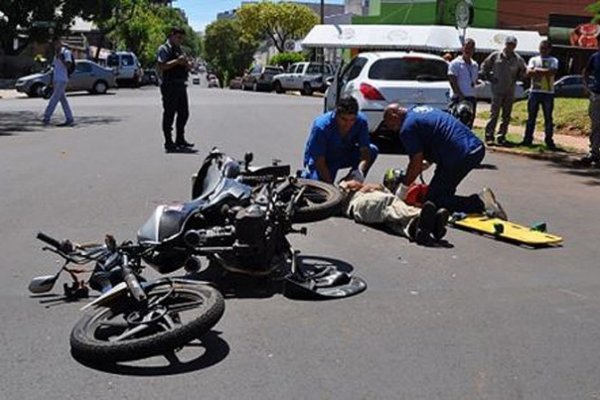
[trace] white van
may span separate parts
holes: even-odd
[[[107,67],[112,68],[116,76],[117,84],[121,85],[126,84],[136,87],[141,85],[143,74],[143,70],[135,54],[131,52],[118,51],[120,52],[112,52],[107,59]]]

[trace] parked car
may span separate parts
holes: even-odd
[[[555,93],[556,98],[557,97],[584,98],[589,96],[584,87],[583,83],[583,79],[582,75],[566,75],[555,81],[554,85]]]
[[[300,90],[302,94],[310,96],[316,91],[325,92],[327,88],[326,79],[333,75],[333,69],[331,65],[311,62],[299,62],[291,65],[286,72],[274,76],[272,82],[274,90],[278,93],[283,93],[288,90]]]
[[[70,77],[66,90],[69,92],[86,90],[91,93],[100,94],[106,93],[108,89],[116,87],[115,76],[113,70],[108,68],[103,67],[89,60],[75,60],[75,70]],[[26,93],[30,97],[38,97],[42,95],[42,89],[51,83],[52,75],[52,67],[49,68],[43,72],[22,77],[17,80],[15,87],[18,92]]]
[[[270,91],[273,89],[272,84],[273,77],[284,72],[283,68],[279,66],[263,66],[257,65],[250,70],[243,78],[242,85],[242,90],[252,89],[254,91]]]
[[[137,87],[141,85],[143,74],[143,70],[135,54],[131,52],[112,52],[107,58],[107,66],[113,69],[116,75],[118,85],[130,85]]]
[[[446,110],[449,102],[449,92],[450,88],[447,76],[448,63],[441,57],[429,54],[413,52],[395,52],[369,52],[361,53],[355,57],[346,65],[339,68],[326,93],[325,106],[325,112],[334,109],[338,98],[347,95],[354,97],[357,101],[360,109],[367,117],[370,132],[376,131],[382,120],[384,108],[390,103],[397,102],[406,107],[417,105],[427,105]]]
[[[491,82],[487,81],[483,81],[483,82],[475,86],[475,97],[479,100],[491,102],[492,96],[491,86]],[[528,94],[524,87],[524,82],[518,81],[515,86],[514,97],[515,100],[520,100],[526,98]]]

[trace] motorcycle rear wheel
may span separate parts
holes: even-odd
[[[296,185],[305,187],[304,194],[296,206],[294,214],[292,218],[292,222],[299,223],[303,223],[314,222],[326,219],[339,213],[342,205],[343,195],[341,191],[336,187],[330,184],[320,181],[305,179],[298,179]]]
[[[96,308],[86,313],[76,324],[72,330],[70,339],[72,354],[76,358],[92,362],[113,362],[134,360],[159,355],[184,345],[208,332],[219,320],[224,312],[224,301],[222,295],[215,289],[206,285],[191,283],[160,281],[145,288],[148,298],[144,303],[137,302],[128,296],[122,296],[109,305]]]

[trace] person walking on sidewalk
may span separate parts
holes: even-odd
[[[528,65],[526,75],[531,78],[531,84],[527,107],[528,113],[528,117],[522,145],[527,146],[531,146],[533,142],[534,133],[538,111],[541,105],[544,117],[545,135],[545,143],[548,149],[555,150],[556,148],[553,137],[554,79],[559,63],[557,58],[550,56],[551,46],[549,40],[541,40],[539,47],[540,55],[530,58]]]
[[[475,41],[470,38],[465,40],[462,51],[462,55],[451,61],[448,68],[448,76],[451,88],[451,99],[449,107],[451,109],[457,106],[460,102],[465,101],[471,105],[472,109],[472,117],[467,125],[472,129],[476,111],[477,101],[475,95],[475,86],[477,82],[479,74],[479,68],[477,62],[471,58],[475,51]]]
[[[52,83],[53,91],[46,108],[44,112],[43,121],[43,125],[48,125],[58,103],[60,101],[66,121],[58,126],[72,126],[74,123],[73,114],[65,94],[69,78],[69,71],[73,71],[74,61],[72,53],[67,47],[62,44],[60,38],[54,38],[53,43],[55,54],[53,62]]]
[[[514,94],[516,82],[523,77],[526,71],[526,64],[520,55],[515,52],[517,41],[516,37],[512,36],[507,36],[505,40],[505,46],[503,50],[493,52],[483,61],[481,70],[483,78],[491,82],[492,99],[491,102],[491,114],[490,119],[485,128],[485,138],[486,144],[494,144],[494,134],[497,124],[498,118],[501,111],[501,124],[495,141],[500,145],[504,145],[506,141],[506,135],[510,121],[514,99]]]
[[[589,166],[593,163],[600,166],[600,32],[596,37],[597,41],[598,51],[591,55],[586,66],[582,71],[584,87],[589,94],[589,105],[588,112],[591,122],[590,145],[590,153],[579,161],[585,166]]]
[[[159,47],[157,58],[158,67],[162,75],[161,91],[163,110],[162,128],[164,136],[164,145],[165,151],[169,152],[193,147],[194,143],[190,143],[185,140],[185,126],[189,117],[189,109],[187,91],[188,70],[192,67],[187,58],[183,53],[181,46],[185,38],[185,30],[174,26],[169,33],[167,42]],[[176,138],[174,143],[172,137],[172,127],[176,114]]]

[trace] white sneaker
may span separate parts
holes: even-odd
[[[498,218],[504,220],[508,220],[507,215],[502,206],[498,203],[492,190],[486,187],[481,192],[479,195],[484,204],[485,210],[485,214],[490,217],[494,218]]]

